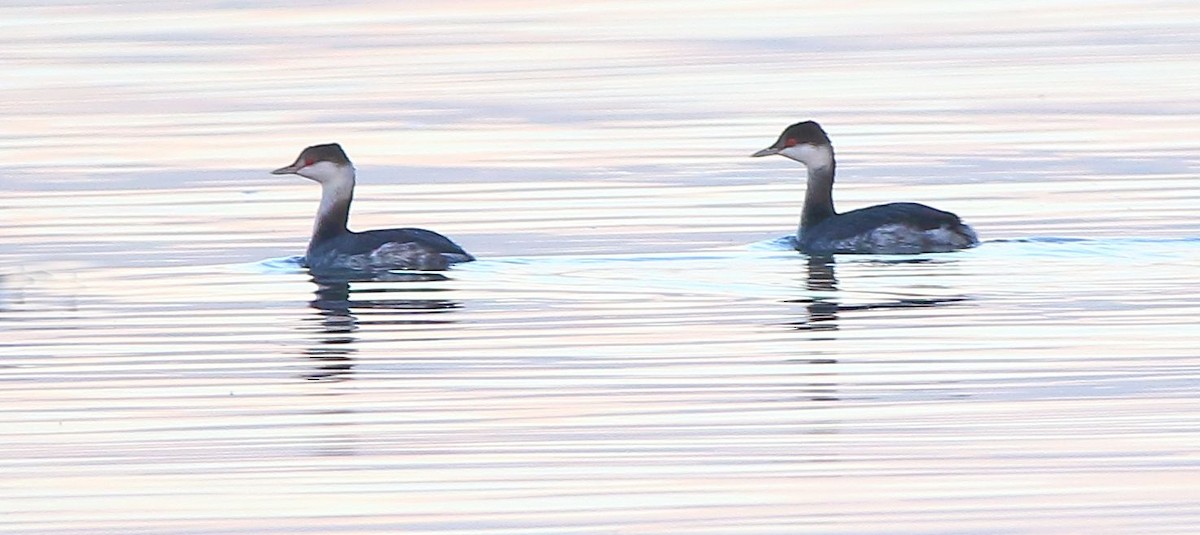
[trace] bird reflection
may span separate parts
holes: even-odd
[[[967,297],[909,297],[862,304],[842,304],[838,297],[838,280],[835,273],[835,260],[833,256],[812,255],[808,257],[806,284],[806,288],[812,295],[797,299],[788,300],[784,302],[805,304],[807,316],[804,320],[787,323],[794,329],[808,331],[838,331],[839,312],[885,309],[925,308],[966,301]],[[887,262],[887,264],[908,263],[928,263],[929,259],[910,259]]]
[[[435,316],[461,307],[458,302],[448,299],[439,299],[432,296],[452,289],[420,283],[437,283],[450,280],[446,275],[430,273],[384,273],[354,276],[313,275],[312,282],[316,285],[315,298],[308,305],[317,312],[308,320],[317,323],[315,345],[302,352],[317,365],[303,377],[313,381],[342,381],[350,378],[354,367],[355,344],[359,339],[353,334],[360,329],[384,325],[428,325],[453,323],[453,320]],[[368,299],[355,299],[366,295]]]
[[[882,300],[860,304],[845,304],[841,302],[844,294],[839,288],[839,283],[835,271],[835,260],[833,256],[811,255],[808,259],[804,284],[806,292],[806,297],[784,301],[786,302],[804,304],[805,316],[802,320],[786,323],[794,329],[815,334],[808,339],[814,341],[834,341],[839,327],[840,315],[845,312],[886,309],[925,308],[966,301],[967,297],[909,297]],[[810,369],[805,374],[811,378],[803,387],[802,394],[811,401],[839,401],[836,367]],[[806,364],[830,365],[839,363],[837,359],[821,350],[810,351],[799,362]],[[906,259],[882,263],[888,265],[894,264],[927,263],[929,259]],[[811,371],[817,369],[824,370],[819,372]]]
[[[839,305],[834,296],[822,296],[818,295],[813,297],[788,302],[807,302],[808,317],[806,322],[793,323],[797,329],[817,331],[837,330],[836,322]],[[830,256],[817,256],[809,256],[807,267],[806,289],[812,292],[836,292],[838,283],[834,269],[834,258]]]

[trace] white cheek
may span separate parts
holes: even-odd
[[[805,153],[803,150],[804,145],[795,145],[780,150],[779,154],[783,155],[791,159],[799,161],[805,161]]]
[[[778,153],[787,157],[802,163],[811,168],[817,169],[827,167],[832,164],[832,154],[828,150],[807,144],[801,144],[783,149]]]
[[[330,162],[325,161],[321,161],[305,167],[299,170],[297,174],[322,183],[332,182],[337,181],[344,173],[337,166]]]

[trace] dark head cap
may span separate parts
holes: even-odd
[[[786,148],[798,145],[807,144],[817,146],[830,146],[831,142],[823,129],[815,121],[804,121],[787,127],[772,146],[752,154],[753,157],[758,157],[775,154]]]
[[[305,148],[296,160],[292,165],[274,170],[271,174],[293,174],[303,168],[323,161],[327,161],[339,166],[351,165],[349,159],[339,144],[335,143],[329,144],[316,145]]]

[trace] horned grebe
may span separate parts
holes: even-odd
[[[840,214],[835,212],[831,194],[835,171],[834,151],[827,135],[816,122],[807,121],[788,126],[773,145],[751,155],[757,157],[778,154],[802,163],[807,169],[807,186],[796,243],[798,251],[813,254],[844,253],[871,254],[907,254],[929,252],[943,252],[972,247],[979,243],[975,232],[954,214],[920,204],[906,202],[877,205]]]
[[[347,221],[355,183],[355,169],[339,144],[314,145],[304,149],[292,165],[274,170],[272,174],[295,174],[322,184],[322,196],[305,257],[305,264],[309,269],[318,271],[339,270],[365,271],[395,269],[422,270],[443,270],[454,263],[471,261],[475,258],[446,237],[428,230],[413,228],[374,230],[360,233],[348,230]]]

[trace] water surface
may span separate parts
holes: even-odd
[[[11,4],[1,7],[0,180],[7,200],[0,208],[0,529],[22,533],[1063,533],[1191,533],[1200,522],[1198,313],[1200,260],[1198,107],[1200,10],[1186,2],[823,5],[647,2],[637,4],[493,2],[437,5],[254,3]],[[802,169],[786,159],[748,159],[792,122],[812,118],[827,126],[839,154],[839,207],[912,199],[959,213],[985,238],[981,247],[953,254],[808,258],[779,245],[798,220]],[[436,276],[404,274],[385,280],[316,280],[298,266],[319,192],[303,179],[268,175],[308,144],[341,141],[360,170],[352,227],[421,226],[449,235],[481,259]]]

